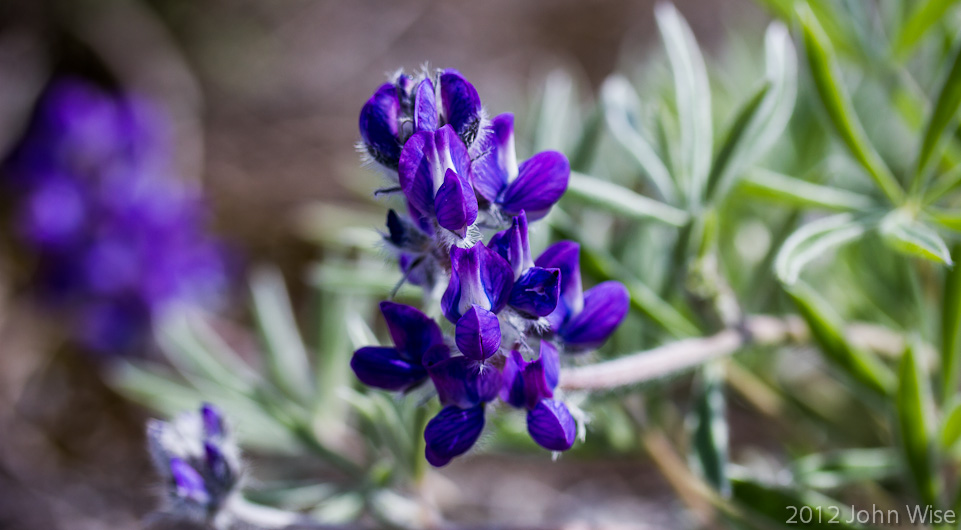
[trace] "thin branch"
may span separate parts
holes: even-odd
[[[798,316],[776,317],[756,314],[745,319],[743,330],[727,329],[708,337],[684,339],[651,349],[612,360],[584,366],[565,369],[561,372],[560,387],[569,390],[596,390],[611,389],[656,379],[681,371],[693,368],[710,360],[733,354],[748,344],[760,345],[799,344],[808,342],[810,338],[809,329]],[[871,324],[857,323],[848,327],[846,331],[848,338],[854,345],[875,351],[886,356],[898,356],[904,351],[905,338],[894,330]]]

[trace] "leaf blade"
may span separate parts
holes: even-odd
[[[689,216],[685,211],[638,194],[631,190],[611,182],[572,172],[566,194],[586,204],[603,207],[608,211],[636,220],[655,220],[673,226],[680,227],[687,223]]]

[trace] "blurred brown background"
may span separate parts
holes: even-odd
[[[289,273],[298,274],[312,250],[291,233],[289,218],[294,208],[311,200],[354,197],[350,182],[364,173],[355,150],[357,111],[384,76],[400,67],[417,69],[424,65],[458,68],[476,85],[486,107],[494,113],[518,109],[555,67],[568,68],[589,92],[617,67],[626,50],[634,57],[659,47],[653,21],[653,0],[510,0],[458,1],[158,0],[146,2],[126,0],[0,0],[0,150],[9,147],[29,112],[31,99],[50,75],[63,72],[109,77],[166,102],[175,116],[183,145],[178,153],[185,176],[203,179],[220,229],[249,259],[279,261]],[[147,413],[125,404],[98,381],[96,362],[63,353],[50,353],[49,335],[22,306],[16,312],[0,305],[0,529],[57,529],[134,528],[152,506],[152,474],[141,450],[141,424]],[[682,523],[654,518],[651,505],[670,499],[651,468],[612,466],[601,489],[585,487],[590,481],[572,460],[529,469],[531,482],[541,488],[545,503],[561,492],[602,491],[605,499],[585,497],[565,509],[576,512],[582,504],[626,513],[643,528],[661,528]],[[707,53],[730,25],[764,17],[748,0],[677,1]],[[484,472],[482,461],[459,467],[459,473]],[[531,511],[561,509],[551,504],[526,506]],[[14,295],[11,304],[26,304]]]

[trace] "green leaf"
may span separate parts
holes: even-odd
[[[961,210],[929,207],[925,212],[926,217],[946,228],[955,231],[961,231]]]
[[[955,398],[951,405],[945,407],[946,412],[943,418],[941,426],[940,437],[941,447],[945,450],[949,450],[953,449],[961,438],[961,399]]]
[[[871,354],[856,348],[845,337],[839,324],[840,320],[825,300],[804,283],[798,282],[787,290],[809,328],[813,337],[828,361],[840,369],[852,379],[878,395],[888,395],[894,386],[895,378],[888,367]]]
[[[858,218],[850,214],[839,214],[834,216],[823,218],[803,226],[786,239],[775,260],[775,271],[780,281],[787,285],[792,285],[797,281],[803,268],[810,262],[830,250],[860,237],[866,232],[869,226],[868,218]]]
[[[685,211],[638,194],[626,188],[610,182],[575,173],[571,176],[565,196],[603,209],[604,211],[636,220],[655,220],[673,226],[680,227],[687,223],[689,216]]]
[[[297,328],[296,321],[282,276],[276,269],[263,268],[254,272],[251,279],[251,289],[256,320],[266,348],[266,359],[273,379],[279,388],[302,403],[309,403],[314,393],[314,388],[309,359],[303,340]]]
[[[702,196],[710,165],[713,145],[712,134],[711,91],[703,58],[690,27],[674,6],[668,2],[656,5],[655,15],[674,77],[676,100],[679,118],[680,138],[681,178],[677,181],[686,183],[688,202],[694,204]]]
[[[567,136],[577,128],[572,126],[574,119],[573,114],[577,112],[578,107],[575,95],[575,88],[574,81],[568,72],[560,68],[549,73],[544,83],[544,91],[541,99],[536,130],[534,132],[534,151],[555,150],[566,151],[571,139]]]
[[[855,483],[871,482],[886,479],[896,475],[900,472],[898,455],[894,450],[887,448],[868,448],[866,449],[848,449],[812,454],[797,460],[792,464],[794,479],[798,484],[817,489],[837,489]]]
[[[949,265],[953,264],[950,253],[945,243],[936,231],[912,218],[908,213],[901,210],[896,210],[885,216],[880,225],[880,233],[888,246],[900,252],[910,256],[914,256]]]
[[[929,391],[926,381],[915,358],[914,348],[909,347],[902,357],[899,373],[899,381],[896,398],[898,423],[901,442],[908,469],[922,501],[930,505],[936,504],[938,496],[938,485],[935,473],[932,433],[931,406]]]
[[[830,529],[841,530],[861,527],[847,523],[851,520],[850,512],[842,503],[810,491],[802,492],[787,488],[764,484],[747,478],[732,479],[732,496],[740,504],[748,508],[754,513],[764,517],[765,521],[759,521],[744,514],[745,522],[752,528],[767,530],[774,528]],[[734,516],[740,518],[736,512]]]
[[[756,198],[780,202],[794,207],[807,207],[846,212],[868,210],[876,204],[870,197],[838,188],[816,184],[761,168],[757,168],[748,172],[739,183],[739,190]]]
[[[944,403],[957,392],[961,376],[961,267],[955,266],[946,271],[944,282],[944,291],[942,303],[941,326],[941,398]],[[961,254],[961,244],[957,243],[952,247],[952,256],[958,258]]]
[[[903,196],[903,191],[888,167],[868,139],[861,124],[856,115],[851,101],[842,83],[840,68],[835,59],[831,44],[819,22],[807,5],[799,5],[798,12],[802,26],[807,58],[819,97],[835,129],[851,153],[861,164],[892,203],[900,204]]]
[[[956,189],[961,182],[961,164],[953,167],[948,171],[936,178],[933,184],[925,193],[924,200],[924,204],[931,204],[937,201],[946,194]]]
[[[694,427],[692,438],[694,454],[702,475],[723,497],[731,495],[726,469],[728,462],[728,425],[725,415],[726,409],[725,402],[723,365],[715,361],[704,366],[700,372],[700,377],[695,394],[692,420]]]
[[[710,201],[714,194],[724,196],[734,180],[739,177],[743,170],[762,156],[779,139],[793,112],[797,90],[797,63],[796,54],[787,29],[781,23],[772,23],[768,28],[765,37],[766,67],[766,83],[750,98],[743,104],[727,134],[712,164],[704,199]]]
[[[945,131],[949,131],[949,126],[954,120],[961,102],[961,38],[957,38],[954,49],[950,69],[944,73],[935,103],[924,130],[915,168],[914,180],[911,185],[916,189],[921,189],[926,180],[930,167],[940,159],[939,154],[946,139]]]
[[[659,157],[654,149],[637,129],[641,121],[640,114],[640,102],[636,92],[627,79],[619,75],[613,75],[606,80],[601,89],[601,100],[607,125],[614,139],[620,143],[638,162],[653,187],[661,198],[669,203],[677,200],[676,185],[663,161]]]
[[[897,59],[902,60],[908,56],[930,27],[937,23],[958,0],[921,0],[914,3],[916,7],[901,26],[899,31],[892,44],[892,53]]]

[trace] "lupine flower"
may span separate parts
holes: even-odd
[[[629,295],[626,289],[621,283],[614,281],[603,282],[583,293],[579,265],[579,244],[568,241],[561,241],[546,249],[535,261],[535,265],[546,268],[555,268],[560,270],[560,298],[555,310],[547,317],[553,329],[565,344],[575,349],[596,348],[610,336],[626,315],[629,305]]]
[[[566,190],[570,174],[570,168],[567,158],[561,153],[554,151],[540,152],[518,166],[515,152],[513,124],[513,114],[500,114],[491,121],[491,133],[485,137],[485,144],[480,155],[474,161],[471,167],[471,178],[476,193],[489,203],[498,205],[502,211],[514,216],[525,210],[530,220],[536,220],[544,217]]]
[[[560,367],[558,344],[564,344],[564,351],[578,351],[601,345],[627,313],[627,291],[617,282],[607,282],[582,293],[576,243],[559,242],[533,261],[528,239],[528,221],[542,218],[566,190],[570,171],[566,156],[556,152],[541,152],[518,166],[514,149],[512,114],[500,115],[487,126],[475,88],[454,70],[443,71],[435,78],[414,79],[404,75],[379,89],[360,113],[361,136],[371,157],[389,169],[397,170],[398,190],[403,193],[410,216],[388,212],[386,242],[395,252],[406,280],[423,287],[428,295],[449,274],[448,283],[439,303],[442,315],[454,325],[453,337],[445,337],[437,323],[415,308],[385,301],[380,306],[395,346],[367,346],[356,351],[350,364],[360,381],[384,390],[407,391],[429,379],[443,408],[425,427],[426,458],[433,466],[443,466],[472,448],[484,430],[487,404],[497,399],[527,411],[528,430],[534,442],[554,452],[572,448],[577,429],[572,415],[556,391]],[[483,243],[481,229],[502,228],[509,219],[511,225]]]
[[[204,404],[198,412],[181,414],[171,422],[152,420],[147,429],[149,447],[155,467],[165,484],[167,503],[165,511],[169,516],[198,523],[206,523],[215,521],[232,496],[236,494],[243,474],[238,448],[225,424],[222,414],[212,405]]]
[[[79,81],[63,81],[53,85],[43,97],[27,133],[4,166],[2,183],[14,199],[12,218],[15,232],[25,248],[37,258],[36,289],[67,311],[76,338],[88,348],[101,353],[125,353],[143,346],[153,318],[176,304],[208,303],[223,294],[226,274],[221,248],[202,231],[206,216],[197,192],[170,172],[166,122],[157,111],[141,100],[113,96]]]

